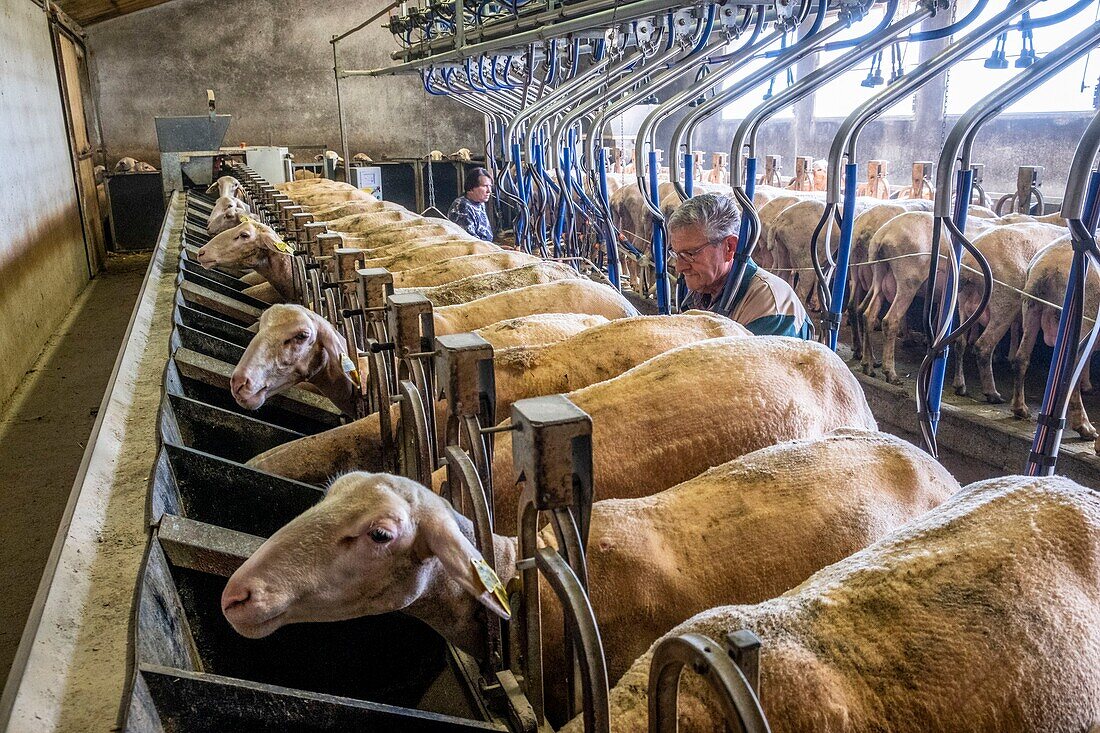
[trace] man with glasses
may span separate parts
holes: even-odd
[[[669,254],[689,291],[680,310],[707,310],[725,315],[743,325],[754,334],[788,336],[806,339],[812,338],[812,325],[802,304],[788,283],[750,261],[746,265],[743,277],[735,292],[730,292],[733,284],[730,279],[740,226],[740,217],[737,205],[731,196],[705,193],[687,200],[672,214],[667,223],[669,234]]]

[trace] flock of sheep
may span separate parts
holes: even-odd
[[[819,344],[776,337],[754,337],[733,321],[707,313],[641,317],[614,289],[581,277],[572,268],[474,240],[447,221],[427,219],[333,181],[309,180],[279,186],[350,246],[362,250],[362,266],[390,268],[397,287],[422,293],[433,302],[436,334],[473,330],[494,345],[498,421],[517,399],[563,392],[593,419],[594,502],[587,556],[590,591],[608,663],[614,731],[645,731],[651,646],[666,635],[697,631],[721,640],[727,631],[749,628],[763,641],[761,702],[774,731],[1088,731],[1100,722],[1100,495],[1063,478],[1004,477],[962,487],[937,461],[905,442],[879,431],[857,380],[839,356]],[[484,649],[482,613],[509,614],[476,576],[472,524],[436,493],[444,476],[437,472],[431,487],[382,472],[380,419],[372,414],[332,430],[287,443],[251,459],[254,468],[330,487],[324,499],[269,538],[231,577],[222,596],[223,613],[239,633],[264,637],[283,625],[402,611],[424,620],[449,641],[475,655]],[[235,400],[250,410],[291,385],[308,383],[351,416],[356,386],[344,363],[350,347],[330,323],[296,302],[288,244],[232,202],[236,181],[226,177],[211,224],[212,240],[198,251],[200,264],[243,274],[270,303],[230,381]],[[509,432],[499,434],[494,453],[495,563],[505,584],[515,576],[517,487],[512,474]],[[681,687],[682,730],[726,730],[707,688],[689,674]],[[563,681],[560,609],[543,593],[546,680]],[[926,215],[910,210],[861,235],[869,255],[899,245],[892,222],[906,221],[915,241]],[[767,218],[769,253],[779,261],[788,214],[821,203],[797,198]],[[564,689],[548,685],[547,716],[565,731],[582,731],[581,720],[566,721]],[[892,302],[901,290],[896,269],[872,276],[868,291]],[[992,227],[984,237],[1037,224]],[[541,541],[555,546],[554,533],[544,529]]]
[[[969,394],[962,366],[969,350],[976,356],[984,399],[993,404],[1005,402],[993,374],[993,352],[1005,336],[1010,335],[1009,355],[1013,371],[1011,408],[1018,417],[1029,417],[1023,384],[1038,337],[1053,345],[1073,247],[1063,219],[1059,215],[1035,216],[1014,213],[998,218],[988,207],[969,206],[966,234],[988,260],[995,279],[991,301],[980,322],[953,350],[955,357],[954,389],[959,396]],[[851,252],[849,323],[851,327],[853,355],[867,375],[875,375],[877,361],[869,334],[881,326],[883,337],[881,364],[884,379],[900,384],[895,357],[896,340],[907,335],[906,316],[917,296],[926,295],[933,230],[931,200],[862,198],[857,201]],[[809,243],[825,209],[821,191],[807,192],[758,185],[755,196],[762,228],[754,259],[760,266],[788,279],[810,314],[821,313]],[[650,251],[652,219],[636,185],[622,185],[611,196],[611,208],[618,230],[645,254]],[[982,278],[972,255],[964,254],[959,296],[960,317],[965,319],[976,310],[982,296]],[[1092,390],[1086,367],[1081,384],[1073,392],[1068,425],[1086,439],[1098,439],[1098,433],[1089,420],[1081,400],[1081,389]],[[1086,288],[1085,314],[1095,314],[1100,303],[1100,276],[1090,270]],[[667,218],[681,201],[670,182],[660,185],[661,206]],[[948,265],[944,258],[939,265],[936,297],[946,280]],[[636,288],[645,289],[639,269],[630,268]],[[696,182],[700,190],[729,190],[727,186],[716,186]],[[841,234],[834,222],[830,241],[835,245]],[[824,262],[823,236],[818,246]]]

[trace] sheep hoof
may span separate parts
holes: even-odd
[[[875,377],[876,375],[875,369],[869,364],[863,364],[862,369],[863,374],[870,377]]]
[[[968,396],[968,387],[964,384],[962,385],[956,385],[954,388],[955,394],[958,396]]]
[[[1014,406],[1012,409],[1014,416],[1023,419],[1028,419],[1030,416],[1030,412],[1028,407],[1024,406]]]
[[[1099,437],[1097,431],[1089,422],[1086,422],[1081,425],[1074,428],[1074,429],[1083,439],[1094,440]]]
[[[1003,404],[1006,400],[997,392],[993,392],[991,393],[984,393],[986,400],[989,404]]]
[[[874,361],[874,365],[877,369],[882,367],[882,363],[881,359],[875,359]]]

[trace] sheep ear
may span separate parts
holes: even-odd
[[[482,555],[463,535],[450,512],[441,513],[428,522],[421,522],[418,533],[426,542],[431,554],[439,558],[447,574],[463,588],[491,611],[506,620],[512,618],[506,592],[500,579],[485,561]]]
[[[260,229],[257,226],[257,233],[260,243],[267,249],[284,254],[293,254],[295,250],[290,244],[278,238],[274,231],[268,228]]]
[[[319,315],[311,312],[310,316],[314,323],[317,335],[317,341],[325,350],[338,357],[342,354],[347,354],[347,349],[346,342],[343,336],[330,324]]]

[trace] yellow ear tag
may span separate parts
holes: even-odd
[[[276,238],[273,242],[274,247],[279,251],[288,254],[294,254],[295,250],[290,244],[284,241],[277,239]]]
[[[239,218],[239,224],[243,224],[252,223],[252,221],[249,216],[245,215],[241,215]]]
[[[357,368],[355,364],[347,354],[341,353],[340,355],[341,365],[344,372],[353,382],[357,388],[361,388],[361,379]]]
[[[493,594],[501,605],[505,610],[510,618],[511,612],[507,594],[502,582],[492,568],[482,558],[471,558],[471,562],[485,590]]]

